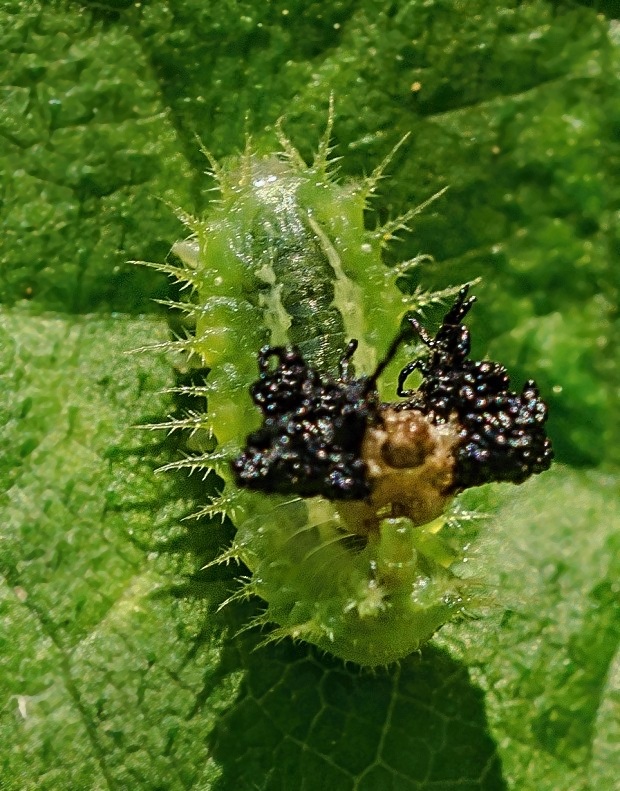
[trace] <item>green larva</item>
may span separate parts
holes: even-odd
[[[410,654],[430,638],[438,628],[471,605],[475,588],[453,571],[465,552],[444,511],[457,490],[484,482],[470,473],[467,463],[483,454],[460,418],[474,415],[451,404],[442,414],[441,387],[455,393],[455,369],[460,393],[466,380],[492,376],[503,381],[503,409],[528,416],[540,428],[547,415],[533,384],[519,396],[506,390],[508,379],[500,365],[466,361],[469,336],[460,321],[471,305],[464,288],[434,340],[413,319],[412,329],[431,349],[430,363],[405,366],[398,390],[409,399],[396,406],[382,405],[372,376],[390,348],[394,358],[379,383],[382,398],[394,400],[398,371],[411,360],[397,337],[404,314],[457,293],[403,295],[394,283],[416,260],[388,269],[382,259],[382,249],[419,209],[374,231],[364,228],[364,214],[387,161],[367,179],[340,184],[330,173],[330,123],[309,166],[279,130],[280,153],[262,158],[248,148],[233,166],[213,166],[221,195],[204,219],[186,219],[191,235],[173,248],[181,264],[160,267],[191,288],[192,296],[183,307],[195,330],[183,346],[209,371],[206,389],[208,411],[174,425],[198,430],[204,450],[177,465],[213,469],[226,483],[220,498],[205,507],[205,513],[229,515],[237,529],[232,545],[217,562],[242,561],[252,573],[238,596],[256,595],[266,603],[258,622],[271,625],[267,639],[294,638],[312,643],[336,656],[363,666],[385,665]],[[487,476],[517,481],[549,466],[550,446],[537,436],[541,458],[518,475]],[[362,490],[336,464],[342,443],[348,447]],[[392,457],[406,450],[388,469],[405,468],[406,477],[387,478],[383,463],[389,438]],[[416,366],[425,378],[419,392],[403,391],[404,382]],[[323,416],[337,402],[340,410],[333,424]],[[348,425],[356,426],[359,436],[346,437]],[[455,470],[467,469],[461,481]]]

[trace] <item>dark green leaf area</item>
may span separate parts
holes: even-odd
[[[394,669],[370,674],[352,672],[315,652],[282,644],[264,649],[263,660],[253,654],[245,667],[245,681],[238,697],[214,731],[214,750],[224,769],[217,789],[248,787],[271,790],[305,786],[310,776],[318,786],[339,789],[441,789],[447,791],[457,782],[460,788],[501,790],[504,786],[493,746],[486,734],[486,721],[479,690],[471,684],[466,670],[440,651],[430,648]]]
[[[126,29],[90,22],[87,15],[55,13],[40,3],[13,3],[13,8],[0,11],[0,79],[4,109],[0,115],[3,234],[1,244],[0,301],[11,303],[26,296],[49,308],[79,312],[97,307],[135,311],[153,308],[149,296],[164,296],[164,280],[128,263],[128,259],[162,260],[180,231],[180,225],[161,198],[177,203],[186,202],[192,181],[184,161],[176,149],[174,131],[161,120],[164,114],[156,84],[134,40]]]

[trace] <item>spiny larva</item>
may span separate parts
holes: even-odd
[[[229,515],[237,529],[233,543],[217,562],[242,561],[252,573],[237,596],[257,595],[266,603],[257,623],[269,625],[268,639],[294,638],[312,643],[336,656],[366,666],[385,665],[408,655],[429,639],[440,626],[466,610],[475,598],[471,582],[458,576],[455,569],[464,558],[465,545],[446,510],[455,494],[468,487],[499,480],[517,483],[548,468],[553,454],[544,430],[546,409],[531,379],[518,394],[512,391],[505,367],[491,361],[469,361],[469,331],[462,323],[474,300],[465,288],[406,297],[394,281],[418,263],[418,258],[388,269],[382,259],[382,248],[422,207],[372,231],[365,228],[364,215],[387,160],[367,179],[340,183],[329,171],[331,115],[313,162],[308,165],[279,128],[280,153],[260,157],[250,146],[232,166],[212,165],[221,195],[204,218],[184,218],[192,234],[173,248],[181,264],[160,266],[190,288],[191,296],[182,306],[195,330],[181,346],[209,372],[206,384],[207,412],[172,424],[205,439],[202,449],[176,465],[215,471],[225,481],[221,497],[207,505],[202,513]],[[412,314],[431,302],[457,296],[433,337]],[[427,353],[407,357],[407,336],[423,343]],[[423,377],[417,389],[404,388],[415,370]]]

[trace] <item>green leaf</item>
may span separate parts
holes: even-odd
[[[177,0],[157,3],[6,0],[0,8],[0,168],[2,173],[0,263],[0,774],[3,789],[331,789],[605,791],[615,788],[620,715],[618,483],[617,215],[620,36],[612,5],[531,0],[527,2],[346,0],[330,3]],[[162,275],[127,263],[131,259],[162,261],[182,229],[169,204],[199,214],[212,187],[195,135],[221,160],[242,147],[246,129],[264,151],[273,148],[273,123],[283,113],[290,137],[309,155],[324,125],[329,92],[336,100],[335,141],[343,175],[368,173],[407,130],[412,132],[375,204],[380,217],[394,216],[449,184],[450,191],[422,215],[392,254],[395,260],[429,252],[436,258],[402,287],[443,287],[481,276],[473,352],[503,361],[518,381],[534,376],[550,400],[550,429],[561,465],[523,487],[492,487],[468,493],[468,504],[490,514],[471,562],[488,591],[488,612],[443,629],[421,655],[372,676],[289,642],[259,649],[260,634],[239,631],[259,605],[253,602],[217,609],[235,587],[237,569],[201,570],[230,539],[230,526],[186,518],[218,483],[153,471],[179,456],[179,440],[135,428],[182,409],[182,399],[162,393],[184,377],[162,353],[126,354],[133,348],[167,340],[173,322],[150,300],[170,294]]]
[[[617,591],[620,574],[620,507],[617,477],[597,472],[574,472],[560,467],[520,488],[492,494],[500,503],[488,531],[486,545],[479,548],[474,563],[479,574],[489,580],[489,566],[496,576],[491,605],[491,618],[464,626],[451,626],[441,632],[436,641],[464,659],[474,678],[487,693],[485,699],[490,728],[501,748],[502,764],[510,787],[567,789],[598,787],[613,788],[612,773],[599,756],[613,752],[620,706],[614,673],[620,641],[620,598]]]

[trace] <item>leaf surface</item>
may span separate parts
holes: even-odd
[[[304,789],[612,791],[617,780],[620,711],[618,491],[617,204],[620,34],[612,3],[595,10],[575,3],[346,0],[330,3],[177,0],[152,4],[6,1],[0,9],[0,168],[2,172],[0,266],[0,775],[5,789]],[[550,429],[560,463],[553,471],[519,488],[495,487],[468,493],[467,504],[489,514],[469,563],[488,589],[488,613],[444,628],[422,654],[372,676],[291,643],[257,649],[261,635],[239,631],[259,605],[253,602],[217,610],[235,586],[236,569],[201,570],[230,539],[230,526],[186,519],[216,483],[153,470],[179,457],[179,439],[136,429],[184,407],[166,392],[183,375],[161,351],[127,355],[131,349],[167,340],[176,323],[151,301],[171,294],[164,277],[127,260],[162,261],[183,230],[171,206],[199,214],[209,201],[211,183],[195,135],[221,160],[242,148],[246,129],[263,151],[274,148],[273,123],[284,113],[287,134],[309,156],[324,126],[329,92],[336,97],[335,143],[343,177],[368,173],[408,130],[412,138],[399,152],[374,207],[384,220],[450,186],[449,193],[422,214],[388,259],[434,254],[402,287],[441,287],[482,276],[472,332],[475,356],[502,360],[518,382],[533,376],[550,400]]]

